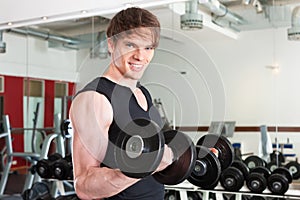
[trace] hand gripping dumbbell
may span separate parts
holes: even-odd
[[[187,180],[191,183],[204,189],[212,189],[216,187],[218,183],[221,172],[232,164],[234,157],[234,153],[232,145],[226,137],[213,134],[207,134],[199,139],[196,146],[197,156],[193,171]]]
[[[156,180],[161,183],[169,185],[173,185],[178,184],[182,182],[189,177],[192,171],[196,161],[196,149],[192,141],[188,136],[181,132],[174,130],[170,130],[164,132],[165,143],[170,147],[172,151],[174,156],[172,164],[162,171],[157,172],[153,175]]]
[[[54,177],[55,178],[59,180],[72,180],[73,178],[73,171],[72,158],[70,154],[63,158],[55,161],[53,164],[52,168]]]
[[[43,178],[47,178],[45,179],[53,178],[53,173],[52,167],[55,162],[56,161],[63,158],[62,157],[61,154],[57,153],[51,154],[53,155],[48,156],[48,159],[42,159],[37,162],[36,167],[36,171],[42,179]]]
[[[289,189],[289,183],[291,183],[293,179],[292,176],[292,175],[289,170],[283,167],[277,167],[279,168],[275,169],[269,177],[268,180],[268,188],[273,194],[277,194],[282,195]]]
[[[102,166],[106,166],[112,168],[116,168],[120,169],[122,173],[129,177],[136,178],[142,178],[154,174],[154,178],[158,181],[162,183],[171,185],[180,183],[189,176],[193,168],[196,158],[196,152],[194,144],[188,136],[181,132],[173,130],[162,132],[159,126],[155,122],[145,119],[135,119],[126,125],[118,134],[118,136],[114,141],[110,140],[105,158],[102,163]],[[167,144],[172,149],[174,157],[173,163],[164,170],[160,172],[154,173],[161,161],[164,151],[164,145]]]
[[[256,167],[251,169],[251,171],[246,182],[246,184],[248,188],[251,192],[258,193],[262,193],[267,187],[267,181],[269,177],[271,174],[270,170],[268,168],[260,166],[258,166]]]
[[[235,160],[230,167],[229,167],[222,171],[220,178],[220,183],[223,188],[228,191],[239,191],[244,185],[244,183],[247,178],[249,174],[249,169],[246,165],[246,164],[241,161]]]

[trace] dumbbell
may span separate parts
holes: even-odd
[[[279,165],[280,165],[285,162],[285,158],[283,154],[279,151],[277,150],[273,150],[273,151],[270,155],[270,161],[275,161],[279,163]]]
[[[285,161],[285,159],[283,155],[280,151],[276,150],[274,150],[270,155],[270,161],[271,162],[267,163],[267,167],[271,172],[275,170],[277,168],[282,166],[282,163],[286,162]]]
[[[63,158],[55,161],[53,164],[52,168],[53,172],[52,173],[56,179],[61,180],[72,180],[73,178],[73,171],[72,158],[70,154]]]
[[[73,135],[72,130],[71,121],[68,119],[66,119],[62,121],[60,125],[60,129],[61,133],[64,138],[68,138],[72,137],[72,133]]]
[[[233,161],[232,165],[224,170],[222,172],[220,176],[220,181],[221,185],[225,190],[230,191],[239,191],[243,186],[245,181],[249,175],[249,169],[246,165],[246,164],[241,161],[236,160],[234,161]]]
[[[36,172],[38,173],[40,177],[48,179],[53,177],[52,165],[58,160],[63,158],[62,157],[61,154],[57,153],[55,153],[49,156],[48,155],[48,159],[42,159],[37,162],[36,167]]]
[[[196,161],[196,149],[193,142],[188,136],[183,133],[179,131],[173,130],[168,130],[163,133],[165,142],[172,150],[174,157],[172,164],[162,171],[156,172],[153,176],[157,181],[163,184],[171,185],[175,185],[181,183],[189,177],[192,171]]]
[[[293,179],[295,179],[295,180],[300,178],[300,165],[298,161],[298,160],[294,161],[291,161],[286,164],[285,167],[286,168],[292,173]]]
[[[258,166],[264,166],[264,168],[267,164],[263,159],[255,155],[250,155],[252,156],[248,156],[244,161],[244,162],[250,170],[253,168],[254,168]]]
[[[287,191],[289,187],[289,183],[291,183],[293,179],[292,176],[292,175],[289,170],[283,167],[277,167],[279,168],[275,169],[269,177],[268,180],[268,188],[273,194],[277,194],[282,195]]]
[[[118,136],[115,141],[110,141],[108,147],[107,152],[102,164],[111,168],[118,168],[124,174],[129,177],[136,178],[142,178],[153,174],[161,162],[164,151],[164,145],[167,144],[172,149],[174,157],[174,162],[164,170],[154,174],[154,178],[161,183],[171,185],[180,183],[187,178],[190,174],[196,160],[196,150],[194,145],[190,138],[182,132],[173,130],[162,132],[159,126],[155,122],[145,119],[135,119],[127,124],[118,134]]]
[[[267,181],[269,177],[271,174],[270,170],[268,168],[260,166],[258,166],[256,167],[251,169],[251,171],[246,181],[246,184],[248,188],[251,192],[258,193],[262,193],[267,187]]]
[[[226,169],[228,167],[232,164],[234,157],[233,147],[229,141],[226,137],[213,134],[207,134],[199,139],[196,146],[197,156],[195,165],[191,175],[186,179],[191,183],[204,189],[212,189],[216,187],[222,170]],[[216,151],[215,153],[212,151]]]
[[[266,167],[272,172],[277,168],[282,166],[281,163],[280,163],[276,161],[270,161],[269,164],[268,162]]]

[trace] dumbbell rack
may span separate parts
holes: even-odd
[[[277,195],[271,194],[271,192],[267,189],[261,194],[259,194],[253,193],[248,190],[246,186],[245,186],[238,192],[233,192],[225,191],[219,184],[215,189],[211,190],[204,190],[196,186],[195,186],[187,181],[185,181],[177,185],[171,185],[173,186],[166,185],[165,188],[167,190],[172,190],[179,191],[180,197],[181,200],[188,200],[187,191],[201,192],[202,194],[202,200],[209,200],[209,194],[211,193],[215,193],[216,195],[216,200],[223,200],[222,194],[232,194],[236,195],[236,196],[235,200],[242,200],[242,195],[253,196],[271,197],[272,198],[295,199],[299,200],[300,198],[300,185],[298,184],[290,184],[290,188],[288,192],[284,195]]]

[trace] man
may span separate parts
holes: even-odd
[[[135,8],[129,8],[118,13],[112,18],[107,30],[107,35],[108,49],[111,56],[111,62],[105,73],[101,76],[92,81],[81,91],[77,94],[72,103],[70,115],[74,132],[73,145],[73,152],[74,182],[76,193],[80,199],[99,199],[103,198],[112,199],[164,200],[164,186],[156,181],[151,175],[141,179],[131,178],[123,174],[119,169],[107,167],[105,160],[112,157],[108,147],[113,144],[121,130],[133,119],[144,118],[153,121],[162,127],[161,120],[158,112],[153,105],[151,97],[148,91],[138,82],[153,57],[155,48],[158,46],[160,30],[160,23],[154,15],[145,9]],[[164,169],[172,163],[173,154],[170,148],[165,145],[164,155],[161,162],[156,171],[160,171]]]

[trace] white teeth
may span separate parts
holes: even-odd
[[[143,65],[135,64],[130,64],[134,67],[137,68],[141,68],[142,66]]]

